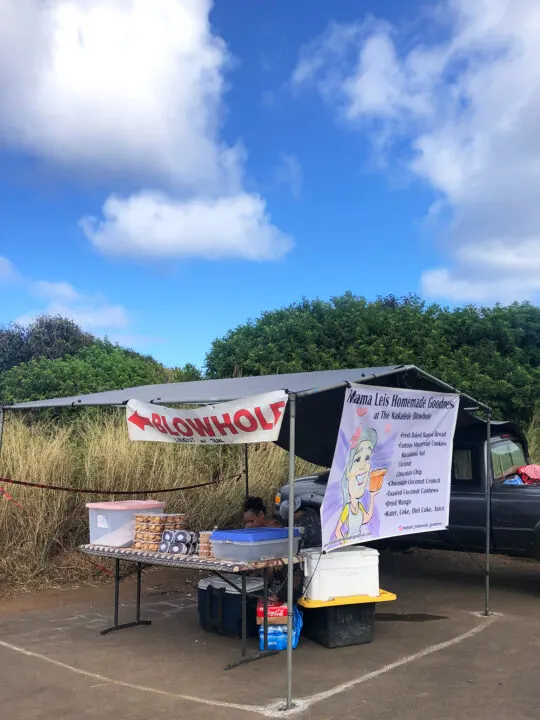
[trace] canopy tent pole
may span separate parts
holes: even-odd
[[[292,696],[292,648],[294,611],[293,596],[294,568],[293,562],[294,552],[294,493],[295,471],[295,440],[296,418],[296,404],[297,398],[295,393],[289,393],[289,400],[289,481],[288,535],[288,573],[287,594],[288,616],[287,653],[287,694],[286,709],[289,710],[293,707]]]
[[[491,540],[491,500],[493,475],[492,468],[491,443],[491,412],[489,409],[486,414],[486,515],[486,527],[485,568],[485,602],[484,615],[489,617],[490,611],[490,562]]]
[[[244,446],[244,465],[245,487],[245,491],[246,499],[249,495],[249,476],[248,453],[248,446],[247,442]]]

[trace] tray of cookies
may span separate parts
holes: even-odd
[[[164,533],[167,532],[170,537],[169,541],[174,540],[174,533],[183,531],[185,523],[185,514],[138,514],[135,516],[134,531],[134,547],[137,549],[144,549],[159,550],[160,545],[164,539]],[[152,547],[146,547],[149,543]],[[142,544],[145,547],[138,547]]]

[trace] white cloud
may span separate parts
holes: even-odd
[[[71,284],[64,281],[60,282],[39,281],[30,284],[29,289],[31,293],[40,298],[44,299],[46,303],[39,311],[28,313],[23,319],[27,321],[38,314],[57,315],[70,318],[84,329],[91,331],[112,328],[125,328],[128,324],[127,312],[123,306],[112,304],[100,294],[87,294],[77,291]]]
[[[270,223],[263,200],[257,196],[243,193],[233,197],[210,199],[198,198],[186,201],[175,201],[169,197],[153,193],[142,193],[125,199],[113,196],[107,200],[103,208],[104,219],[99,221],[94,218],[85,218],[82,222],[83,231],[93,244],[104,253],[112,255],[127,255],[139,257],[173,258],[187,256],[196,256],[211,260],[221,259],[225,257],[242,257],[251,260],[267,260],[276,259],[287,253],[291,246],[291,240]]]
[[[297,157],[291,153],[282,153],[280,159],[276,172],[276,179],[278,184],[288,187],[293,198],[298,200],[302,194],[303,178],[303,173],[301,165]]]
[[[427,270],[422,276],[422,286],[426,297],[443,297],[450,301],[458,303],[464,301],[480,304],[492,299],[502,303],[528,300],[538,291],[538,281],[536,277],[525,277],[524,281],[513,284],[502,279],[497,283],[493,280],[486,280],[476,279],[467,272],[462,273],[449,270],[445,268]]]
[[[414,174],[428,182],[437,195],[433,210],[448,209],[452,219],[443,237],[450,267],[426,272],[422,280],[426,295],[478,302],[538,297],[540,290],[540,204],[536,195],[540,180],[540,59],[540,4],[535,0],[447,0],[432,17],[424,37],[443,38],[434,42],[408,37],[398,29],[371,20],[363,25],[333,26],[303,50],[292,81],[298,88],[309,83],[337,108],[341,119],[371,132],[376,145],[398,153]]]
[[[84,329],[90,331],[100,331],[104,332],[109,329],[125,328],[129,323],[127,311],[122,305],[112,304],[102,295],[97,293],[93,294],[80,292],[68,282],[34,281],[20,274],[11,261],[6,258],[0,257],[0,290],[6,289],[7,283],[14,279],[18,280],[21,287],[29,296],[40,299],[43,303],[40,307],[23,314],[15,321],[24,325],[30,323],[38,316],[43,314],[70,318]]]
[[[17,279],[18,275],[17,271],[15,267],[11,261],[4,257],[0,256],[0,287],[7,284],[12,282]]]
[[[55,161],[84,168],[137,170],[151,176],[182,183],[189,188],[221,182],[220,172],[228,173],[235,160],[230,149],[216,143],[224,81],[223,70],[229,60],[225,43],[211,32],[208,19],[209,0],[57,0],[0,0],[0,122],[5,138],[16,147]]]
[[[35,295],[42,298],[56,302],[70,303],[78,301],[80,297],[79,293],[75,289],[70,283],[64,281],[60,282],[43,281],[39,281],[32,284],[32,289]]]
[[[212,255],[232,255],[255,259],[280,256],[283,237],[271,224],[263,201],[256,195],[247,195],[242,178],[245,152],[240,143],[228,145],[219,137],[224,112],[225,72],[231,61],[225,41],[212,31],[209,20],[211,0],[4,0],[0,0],[0,141],[14,148],[85,173],[96,173],[110,181],[120,175],[143,190],[124,203],[127,208],[141,207],[141,198],[157,195],[148,188],[161,188],[160,207],[183,208],[190,221],[178,222],[178,212],[164,213],[158,223],[161,236],[176,237],[176,248],[192,248],[192,235],[205,235],[226,216],[241,234],[232,239],[230,229],[223,228],[224,245]],[[147,227],[144,239],[141,230],[124,225],[113,234],[122,234],[122,243],[116,246],[117,254],[153,256],[154,247],[159,257],[164,247],[152,237],[153,227]],[[110,235],[113,228],[107,210],[119,202],[112,194],[104,205],[104,223]],[[275,250],[255,251],[274,239],[279,244]],[[242,234],[248,226],[253,238],[249,243]],[[195,220],[202,222],[200,229],[192,227]],[[218,235],[208,245],[218,244]],[[173,223],[165,229],[167,218]]]
[[[70,319],[84,330],[106,335],[109,328],[125,327],[128,323],[126,312],[122,306],[111,306],[104,301],[100,304],[94,300],[90,300],[85,303],[79,303],[73,306],[61,303],[51,303],[43,308],[25,313],[16,320],[17,324],[26,325],[32,322],[40,315],[59,316]]]

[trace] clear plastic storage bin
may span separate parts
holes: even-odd
[[[128,501],[116,501],[96,503],[90,503],[86,505],[89,511],[90,543],[116,547],[128,547],[134,542],[134,528],[135,514],[162,514],[166,503],[153,500],[138,501],[133,499]]]
[[[218,559],[242,562],[255,562],[264,560],[285,558],[288,554],[288,528],[252,528],[243,530],[232,530],[214,531],[211,537],[213,555]],[[294,554],[297,554],[300,540],[300,529],[294,528]]]

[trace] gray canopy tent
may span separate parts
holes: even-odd
[[[485,422],[486,437],[486,466],[490,468],[491,411],[489,407],[413,365],[336,370],[197,381],[143,386],[83,395],[3,405],[0,409],[0,452],[1,448],[4,415],[5,411],[20,411],[85,407],[123,407],[132,399],[163,405],[203,405],[234,400],[278,390],[288,391],[289,400],[277,444],[289,452],[289,478],[290,488],[288,524],[289,528],[288,579],[289,624],[293,616],[293,544],[295,457],[298,456],[312,463],[326,467],[331,465],[337,438],[346,387],[351,383],[363,383],[383,387],[406,388],[430,391],[448,391],[458,393],[460,398],[457,426],[463,428]],[[491,477],[487,477],[486,485],[485,611],[489,615]],[[287,709],[292,708],[292,632],[289,631],[287,655]],[[484,422],[475,416],[479,412],[486,414]]]

